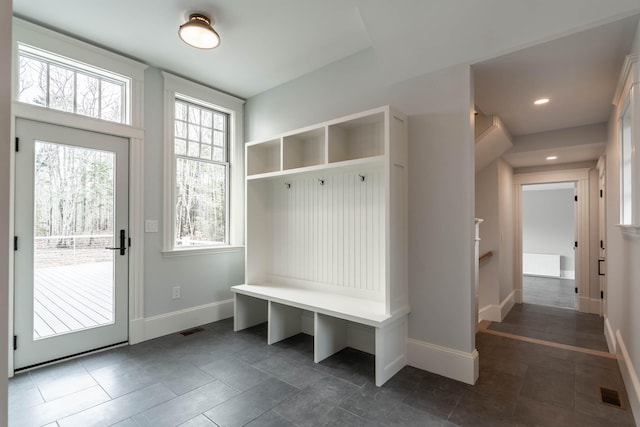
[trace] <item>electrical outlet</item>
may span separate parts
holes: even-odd
[[[172,288],[172,299],[180,299],[181,297],[181,287],[177,286]]]

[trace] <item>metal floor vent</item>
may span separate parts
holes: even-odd
[[[619,408],[622,408],[620,397],[618,391],[600,387],[601,397],[601,403]]]
[[[204,331],[205,329],[200,327],[197,327],[190,329],[180,332],[179,333],[184,336],[187,336],[196,333]]]

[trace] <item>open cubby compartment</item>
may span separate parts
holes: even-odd
[[[319,165],[325,164],[326,152],[326,134],[325,127],[318,128],[295,134],[283,137],[283,170]]]
[[[265,173],[281,171],[281,138],[271,140],[258,143],[254,143],[246,145],[247,159],[247,176],[255,175]]]
[[[382,155],[385,154],[385,112],[379,112],[374,114],[335,124],[329,126],[328,131],[328,150],[330,163]]]

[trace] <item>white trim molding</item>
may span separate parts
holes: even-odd
[[[514,289],[498,306],[494,304],[483,307],[479,312],[479,321],[484,320],[497,322],[501,322],[513,307],[515,303],[516,294]]]
[[[144,140],[144,75],[147,65],[14,17],[13,21],[12,114],[12,140],[15,136],[15,120],[20,118],[122,137],[129,139],[129,235],[133,241],[129,252],[129,342],[134,343],[142,341],[144,334],[140,332],[139,325],[144,315]],[[18,57],[18,43],[29,45],[83,63],[123,75],[131,80],[128,102],[129,106],[128,124],[120,124],[23,103],[17,101]],[[10,350],[10,376],[13,372],[13,354]],[[11,271],[10,285],[10,295],[13,295],[13,271]],[[10,317],[9,331],[14,329],[13,317]],[[11,202],[11,211],[15,210],[13,192]],[[13,177],[14,158],[12,156],[12,181]],[[11,234],[13,234],[13,222],[11,222]],[[9,262],[13,263],[13,252]],[[12,306],[9,313],[13,313]]]
[[[523,251],[522,220],[522,186],[529,184],[538,184],[564,182],[576,182],[576,192],[578,199],[576,208],[577,216],[576,222],[578,247],[576,248],[575,271],[575,284],[578,289],[579,307],[580,312],[590,312],[589,293],[589,282],[590,278],[589,267],[589,236],[590,232],[589,201],[589,168],[576,169],[518,174],[514,174],[514,217],[515,221],[514,268],[514,276],[515,302],[522,303],[522,277],[523,273],[522,258]]]
[[[616,334],[618,362],[625,386],[630,404],[634,417],[636,420],[640,419],[640,381],[633,363],[619,330],[617,330]]]
[[[136,322],[135,326],[138,330],[142,329],[143,333],[143,340],[149,340],[185,330],[191,328],[228,318],[233,317],[233,299],[226,300],[202,305],[182,310],[145,318],[140,321]]]
[[[465,352],[409,338],[407,341],[407,364],[414,367],[444,376],[472,385],[477,381],[479,374],[479,353],[475,349],[470,353]]]
[[[617,354],[617,344],[615,336],[609,319],[605,316],[604,323],[604,332],[608,348],[610,353]]]
[[[208,254],[236,249],[244,243],[244,223],[242,214],[244,210],[244,169],[243,110],[244,100],[227,94],[166,72],[162,72],[164,84],[164,161],[162,247],[163,256]],[[220,111],[229,114],[229,211],[226,215],[229,219],[229,244],[204,248],[174,249],[175,180],[174,141],[174,116],[175,100],[177,94],[190,98],[195,102],[207,103]]]

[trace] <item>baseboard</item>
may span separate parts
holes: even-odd
[[[469,384],[475,384],[479,374],[479,364],[478,353],[475,349],[470,353],[440,346],[409,338],[407,341],[407,364],[414,367],[434,373]]]
[[[501,322],[501,313],[500,306],[491,304],[493,305],[488,305],[479,310],[478,317],[478,321],[485,320],[495,322]]]
[[[590,308],[591,310],[591,300],[589,297],[579,296],[578,299],[578,308],[579,312],[586,313],[591,313]]]
[[[488,305],[479,310],[478,319],[480,321],[484,320],[497,322],[501,322],[515,304],[515,289],[498,305]]]
[[[610,353],[617,354],[617,345],[614,333],[613,332],[611,325],[608,318],[605,317],[604,322],[604,332],[608,347]]]
[[[234,308],[233,299],[216,302],[156,316],[144,319],[144,340],[148,340],[174,333],[201,325],[221,320],[226,318],[233,317],[233,312]]]
[[[601,316],[602,314],[602,299],[598,298],[590,298],[589,303],[589,313],[594,314]]]
[[[502,321],[513,307],[515,304],[515,290],[514,290],[501,302],[500,307],[500,314],[501,316],[500,321]]]
[[[134,319],[129,321],[129,344],[136,344],[145,341],[144,330],[144,321],[143,317],[138,319]]]
[[[621,335],[618,329],[616,332],[616,338],[618,350],[618,361],[632,411],[633,415],[636,420],[640,419],[640,383],[634,366]]]
[[[515,303],[521,304],[523,302],[522,298],[523,292],[522,294],[522,289],[514,289]]]

